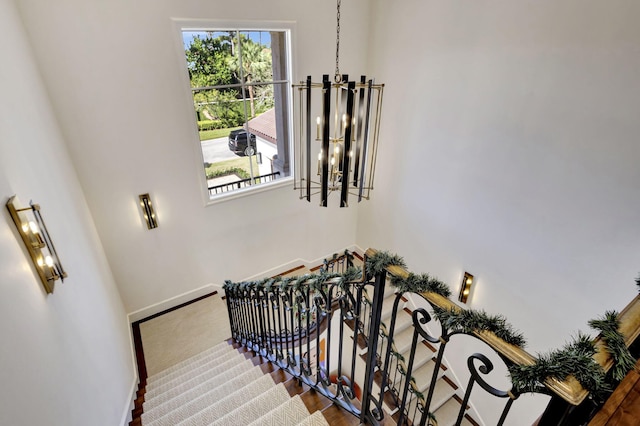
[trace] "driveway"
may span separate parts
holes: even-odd
[[[238,158],[239,157],[229,150],[228,145],[228,137],[223,137],[221,138],[213,139],[202,141],[201,143],[204,161],[207,162],[212,163],[225,160]]]

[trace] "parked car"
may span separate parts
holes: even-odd
[[[230,150],[239,155],[254,155],[257,151],[256,138],[255,134],[249,134],[246,130],[242,129],[237,129],[230,132],[228,140],[228,145]],[[248,139],[248,135],[250,135],[250,144],[247,143]]]

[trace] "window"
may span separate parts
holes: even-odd
[[[182,28],[182,37],[198,129],[204,162],[203,168],[210,200],[233,191],[238,191],[276,181],[290,175],[290,134],[289,125],[290,81],[288,43],[289,32],[285,30],[237,29],[188,29]]]

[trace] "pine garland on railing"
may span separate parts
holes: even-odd
[[[568,343],[561,349],[552,351],[546,354],[539,355],[533,365],[515,365],[509,367],[512,383],[517,393],[530,392],[544,392],[543,382],[548,378],[555,378],[562,381],[566,379],[569,375],[573,375],[583,387],[596,397],[599,398],[612,389],[606,381],[604,370],[594,359],[595,349],[592,338],[579,332],[572,342]]]
[[[331,273],[323,272],[316,274],[307,274],[295,277],[276,277],[253,281],[237,282],[226,280],[223,286],[224,290],[235,290],[264,289],[269,293],[276,285],[281,291],[291,287],[295,292],[305,285],[309,286],[311,290],[320,290],[329,280],[336,279],[338,286],[342,288],[353,282],[361,281],[362,277],[362,272],[361,268],[355,267],[350,267],[343,273]]]
[[[489,315],[484,310],[463,309],[457,311],[453,309],[450,310],[434,307],[434,314],[447,330],[462,332],[466,334],[471,334],[475,331],[489,331],[508,343],[524,349],[527,342],[521,332],[515,330],[512,325],[507,322],[505,317],[501,315]]]
[[[607,311],[601,319],[594,319],[589,321],[589,325],[594,329],[599,331],[605,343],[606,348],[614,362],[609,374],[614,382],[620,382],[630,370],[634,368],[636,362],[626,345],[623,337],[619,330],[620,323],[618,317],[618,313],[614,311]]]
[[[447,298],[451,295],[451,291],[446,284],[424,273],[417,275],[410,272],[406,279],[402,279],[397,277],[392,277],[391,282],[398,290],[400,293],[409,292],[421,293],[424,292],[433,292]]]
[[[400,266],[406,269],[406,264],[403,258],[396,254],[392,254],[386,251],[379,251],[372,256],[368,256],[365,263],[366,279],[369,280],[375,275],[380,273],[390,266]]]
[[[517,393],[530,392],[545,392],[544,381],[548,378],[564,380],[570,375],[574,376],[587,391],[596,398],[601,398],[635,366],[635,360],[630,353],[619,330],[618,312],[607,311],[602,318],[589,321],[590,326],[599,331],[606,348],[614,362],[608,376],[593,357],[596,351],[593,340],[588,336],[580,333],[570,342],[559,349],[538,356],[533,365],[512,365],[509,369],[514,389]],[[446,329],[469,334],[481,330],[490,331],[506,342],[522,348],[526,343],[523,335],[506,322],[506,318],[501,315],[490,315],[483,311],[468,309],[450,310],[434,307],[434,314]],[[282,290],[292,286],[296,291],[304,284],[315,290],[322,290],[328,281],[337,278],[337,283],[340,288],[345,288],[348,284],[362,279],[363,273],[362,269],[350,267],[345,273],[329,273],[309,274],[293,278],[274,277],[256,281],[234,283],[227,280],[222,287],[226,290],[236,290],[263,289],[269,292],[276,284]],[[406,279],[391,277],[392,284],[397,287],[399,292],[433,292],[448,298],[451,294],[449,287],[444,283],[425,274],[417,275],[410,272]],[[397,255],[382,251],[366,258],[364,275],[368,281],[391,265],[406,268],[405,260]],[[640,293],[640,276],[635,281]]]

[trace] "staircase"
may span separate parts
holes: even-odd
[[[229,425],[299,425],[303,426],[358,425],[357,419],[333,406],[329,400],[301,385],[287,373],[267,362],[261,357],[229,340],[221,343],[148,378],[142,405],[142,415],[129,424],[146,426]]]
[[[460,387],[456,383],[454,378],[449,375],[447,365],[441,364],[438,373],[430,408],[438,426],[450,426],[455,424],[462,402],[460,395]],[[396,318],[393,344],[393,350],[401,356],[401,363],[406,369],[406,362],[409,358],[413,334],[411,303],[403,296],[395,312]],[[412,375],[414,388],[423,395],[428,392],[435,369],[435,358],[438,347],[424,340],[420,340],[417,346]],[[392,286],[387,286],[385,290],[381,320],[381,327],[387,335],[389,334],[395,299],[397,295]],[[398,405],[393,398],[387,398],[384,409],[393,419],[398,420]],[[480,426],[468,412],[462,419],[460,424],[466,426]],[[403,377],[398,375],[393,377],[387,388],[399,387]],[[415,412],[417,403],[415,398],[406,410],[410,413]],[[379,392],[380,381],[374,387]]]
[[[141,385],[131,426],[256,424],[317,425],[358,425],[359,420],[266,359],[229,339],[147,378]],[[446,374],[448,369],[441,365],[431,407],[439,426],[454,425],[462,400],[458,394],[459,386]],[[427,393],[435,365],[434,358],[437,349],[423,340],[418,349],[413,371],[413,384],[419,393]],[[394,350],[407,360],[412,338],[411,313],[407,299],[403,298],[396,313],[395,336],[393,344]],[[395,295],[392,286],[386,286],[382,314],[382,328],[385,333],[392,318]],[[398,402],[388,389],[384,404],[385,418],[384,424],[395,424],[398,419]],[[309,269],[300,267],[283,273],[282,276],[296,276],[318,271],[319,267]],[[479,425],[467,414],[460,424],[475,426]],[[366,345],[361,345],[359,364],[365,365]],[[332,262],[325,262],[324,269],[335,267],[340,260],[334,257]],[[394,382],[387,385],[387,389],[401,386],[401,378],[396,377]],[[362,257],[356,254],[352,259],[357,266],[362,266]],[[415,411],[417,402],[414,398],[406,411]],[[381,382],[379,374],[373,390],[379,392]]]
[[[358,425],[363,418],[366,424],[395,425],[424,424],[427,412],[434,417],[427,419],[428,425],[447,426],[454,425],[477,426],[469,399],[474,383],[493,395],[507,401],[497,424],[502,424],[516,395],[493,388],[481,380],[473,360],[481,361],[480,372],[485,375],[493,369],[486,356],[476,352],[466,360],[471,376],[465,390],[455,382],[455,377],[442,361],[450,336],[461,332],[443,328],[440,337],[424,326],[430,317],[424,307],[413,305],[416,293],[398,294],[393,286],[385,285],[385,272],[375,274],[375,282],[354,280],[348,272],[331,270],[339,260],[334,257],[333,262],[325,262],[322,273],[340,273],[324,280],[311,276],[224,285],[233,339],[222,342],[147,378],[143,360],[140,387],[131,426],[192,425]],[[462,333],[488,343],[501,356],[506,354],[519,362],[528,362],[527,354],[506,344],[491,333],[472,332]],[[435,307],[450,309],[451,302],[438,294],[422,292],[418,304],[425,302]],[[552,419],[557,414],[548,408],[540,424],[560,424]],[[284,274],[294,276],[301,272],[297,268]],[[392,273],[402,275],[408,272],[395,269]],[[134,324],[134,337],[141,334]],[[353,256],[349,255],[345,264],[351,264]],[[156,365],[155,372],[165,367]],[[164,344],[160,352],[167,353]],[[219,311],[208,307],[207,312]],[[201,324],[210,324],[215,318]]]

